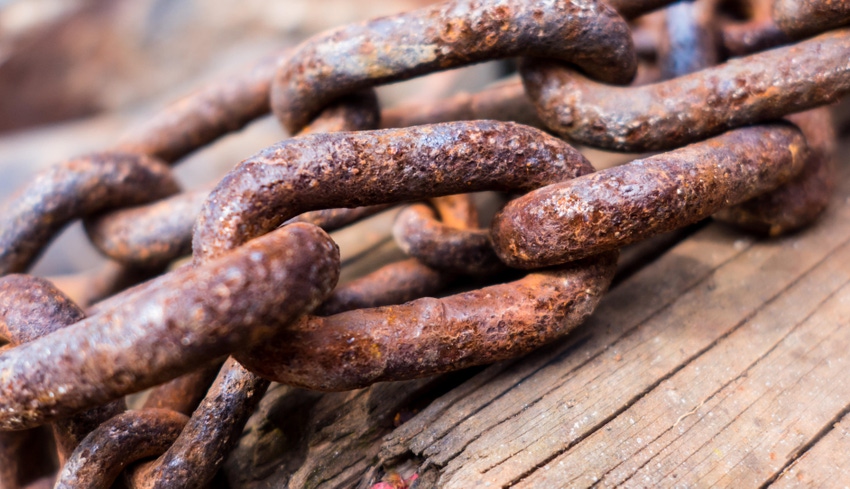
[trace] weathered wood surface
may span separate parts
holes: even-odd
[[[629,486],[744,487],[819,485],[850,486],[850,458],[847,414],[850,409],[850,317],[850,179],[846,171],[829,214],[806,232],[778,240],[756,240],[714,223],[686,237],[647,266],[628,265],[638,271],[614,287],[592,318],[563,341],[520,359],[453,377],[377,386],[352,393],[322,395],[284,388],[266,400],[246,431],[246,441],[230,460],[228,478],[238,487],[368,487],[387,471],[419,474],[418,488]],[[256,437],[275,440],[270,434],[301,415],[299,433],[290,433],[285,447],[258,443]],[[394,416],[422,410],[398,428]],[[306,397],[311,399],[303,409],[291,409]]]
[[[850,378],[843,374],[850,359],[850,296],[850,209],[846,179],[834,206],[826,217],[806,233],[775,241],[755,242],[715,225],[701,231],[613,290],[589,322],[562,344],[509,365],[497,365],[430,405],[422,414],[387,437],[382,454],[386,462],[413,455],[424,459],[423,480],[445,487],[555,487],[599,484],[650,487],[659,485],[753,487],[770,481],[822,436],[850,406]]]

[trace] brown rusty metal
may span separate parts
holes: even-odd
[[[349,25],[317,36],[300,45],[276,74],[271,89],[272,110],[285,128],[293,133],[299,130],[335,99],[380,84],[407,79],[431,72],[454,68],[492,59],[519,56],[539,56],[572,62],[594,78],[611,83],[628,83],[634,75],[636,62],[628,26],[609,6],[595,0],[576,2],[557,0],[551,3],[530,5],[522,0],[454,0],[418,10]]]
[[[146,205],[119,210],[100,217],[84,221],[86,231],[93,244],[104,254],[128,267],[145,270],[165,265],[176,259],[190,254],[193,226],[210,192],[206,189],[186,192]],[[287,223],[300,222],[313,224],[331,232],[386,209],[389,205],[377,205],[348,209],[326,209],[305,213],[291,219]]]
[[[315,313],[320,316],[328,316],[350,310],[400,304],[415,299],[435,294],[451,283],[454,278],[453,274],[436,270],[412,258],[386,265],[358,279],[337,287]]]
[[[35,341],[42,337],[78,322],[85,318],[84,311],[46,280],[26,275],[8,275],[0,278],[0,336],[8,340],[13,347]],[[60,464],[64,461],[88,433],[97,427],[100,423],[125,410],[126,406],[122,398],[63,419],[53,422],[53,432]]]
[[[592,171],[590,164],[568,144],[530,127],[492,121],[476,121],[428,125],[411,128],[304,136],[281,142],[244,161],[228,174],[211,194],[196,224],[193,244],[195,261],[203,260],[235,247],[274,228],[289,218],[317,208],[362,206],[484,190],[529,190],[546,184],[569,179]]]
[[[208,195],[210,188],[180,193],[146,205],[122,209],[84,221],[85,229],[92,243],[105,255],[127,266],[136,266],[153,267],[165,265],[177,258],[191,254],[191,235],[194,222]]]
[[[269,337],[276,329],[319,304],[331,291],[337,280],[339,263],[338,249],[326,234],[315,226],[297,223],[285,227],[202,266],[183,268],[163,276],[112,309],[103,311],[74,325],[4,352],[0,357],[0,368],[5,373],[0,380],[0,429],[24,429],[98,405],[174,378],[246,345]]]
[[[351,311],[323,318],[307,316],[283,330],[276,339],[236,355],[241,363],[264,377],[289,384],[321,390],[344,390],[362,387],[378,381],[416,378],[521,355],[563,336],[580,323],[591,313],[606,290],[615,271],[617,253],[613,252],[555,269],[530,273],[520,280],[438,299],[424,298],[401,305]]]
[[[190,253],[193,225],[210,191],[211,185],[205,188],[183,193],[146,205],[123,209],[85,221],[86,230],[91,241],[101,252],[113,259],[128,266],[151,268],[161,266]],[[343,98],[329,107],[310,125],[303,130],[302,134],[317,132],[330,132],[376,128],[379,115],[378,102],[371,91]],[[309,222],[330,231],[383,210],[384,206],[362,209],[327,209],[293,219],[292,222]],[[188,137],[191,127],[176,134]]]
[[[709,137],[738,126],[778,119],[783,116],[832,102],[850,91],[850,38],[850,28],[827,33],[797,44],[741,58],[679,78],[642,87],[624,88],[603,85],[549,61],[536,60],[526,63],[522,70],[528,93],[535,102],[540,116],[550,128],[563,136],[587,145],[613,150],[634,152],[669,149]]]
[[[747,21],[741,22],[725,22],[722,28],[722,44],[726,53],[731,56],[742,56],[750,54],[777,46],[789,43],[793,40],[778,27],[772,17],[773,0],[750,0],[745,2]]]
[[[135,461],[162,454],[172,444],[186,424],[188,418],[184,415],[170,410],[160,409],[145,409],[124,412],[110,419],[89,434],[72,454],[60,473],[56,485],[56,489],[109,489],[128,465]]]
[[[155,461],[143,464],[128,474],[129,486],[135,489],[172,488],[206,488],[223,462],[224,454],[228,453],[238,438],[246,422],[268,388],[269,382],[252,374],[231,358],[226,361],[209,392],[172,445]]]
[[[492,249],[488,230],[468,227],[461,228],[447,225],[439,221],[431,208],[423,204],[415,204],[407,207],[398,214],[393,227],[393,234],[398,245],[407,255],[414,257],[433,268],[456,273],[473,274],[491,273],[503,269],[504,265]]]
[[[202,399],[199,407],[194,411],[187,427],[172,447],[160,459],[141,470],[145,475],[133,479],[133,484],[145,487],[203,487],[211,480],[224,460],[220,454],[229,451],[254,408],[269,385],[268,381],[255,376],[230,358],[224,365],[211,389]],[[378,105],[372,92],[344,97],[327,108],[304,132],[327,132],[371,128],[377,125]],[[155,389],[153,397],[173,405],[178,401],[194,400],[205,392],[207,385],[203,373],[190,374]],[[338,210],[299,217],[308,220],[318,221],[330,225],[343,225],[380,210],[383,205],[365,209]],[[204,446],[205,450],[198,450],[197,446]],[[145,288],[141,286],[133,295]]]
[[[114,261],[108,261],[96,269],[69,275],[53,276],[48,279],[61,291],[81,307],[85,309],[95,303],[122,291],[139,283],[153,278],[164,272],[164,268],[155,268],[147,267],[141,268],[124,266]]]
[[[286,54],[264,58],[250,69],[224,80],[202,88],[172,104],[126,136],[116,147],[117,151],[150,155],[172,164],[196,149],[209,143],[226,134],[240,129],[257,118],[270,112],[269,95],[271,79],[279,64]]]
[[[799,39],[842,26],[850,25],[850,4],[845,0],[775,0],[773,4],[773,18],[782,31],[792,38]]]
[[[415,299],[435,294],[450,284],[455,279],[455,274],[427,266],[418,259],[408,259],[388,264],[364,276],[336,288],[329,297],[315,313],[320,316],[327,316],[350,310],[400,304]],[[443,223],[461,229],[478,228],[478,210],[470,193],[433,198],[431,202],[438,210]]]
[[[143,406],[144,409],[169,409],[189,416],[193,413],[205,396],[209,387],[216,377],[221,368],[221,362],[215,362],[208,366],[176,378],[151,390]]]
[[[129,154],[107,152],[76,158],[42,171],[27,185],[10,197],[0,211],[0,275],[23,271],[29,267],[49,241],[67,224],[77,218],[88,216],[109,209],[148,202],[176,193],[179,189],[168,167],[153,158]]]
[[[799,130],[789,125],[775,124],[734,130],[717,137],[676,150],[539,189],[511,202],[495,216],[491,228],[494,247],[500,258],[508,265],[521,268],[532,268],[568,262],[620,247],[698,221],[725,207],[746,201],[786,182],[802,170],[807,156],[806,142]]]
[[[104,153],[93,166],[125,165],[149,176],[103,186],[87,167],[54,170],[53,181],[9,204],[0,231],[0,274],[26,268],[55,232],[71,219],[82,217],[93,243],[116,260],[104,274],[86,278],[79,287],[96,286],[86,303],[157,272],[189,250],[194,220],[194,262],[94,305],[90,318],[49,321],[50,334],[20,345],[12,336],[27,331],[21,319],[42,306],[39,284],[14,275],[0,281],[0,311],[18,324],[0,350],[0,429],[22,429],[55,420],[57,439],[67,452],[98,423],[121,409],[86,412],[98,421],[87,424],[58,419],[158,383],[145,406],[157,406],[167,423],[123,413],[94,430],[66,465],[58,487],[109,487],[126,463],[143,455],[159,458],[133,466],[122,482],[137,487],[207,487],[271,380],[324,390],[352,389],[378,381],[413,378],[517,356],[567,333],[593,310],[612,278],[619,246],[689,223],[735,203],[714,216],[771,234],[793,230],[816,219],[828,201],[833,178],[831,125],[821,111],[791,117],[804,133],[784,124],[737,129],[691,146],[594,174],[588,162],[565,143],[526,126],[488,121],[409,126],[460,119],[506,119],[547,125],[581,143],[621,150],[668,149],[829,102],[850,90],[850,28],[689,75],[684,73],[713,63],[716,30],[722,29],[726,54],[741,55],[848,23],[847,6],[827,0],[797,2],[750,0],[745,24],[714,21],[716,0],[677,3],[667,10],[667,35],[646,31],[641,83],[658,76],[651,65],[659,38],[658,60],[674,80],[639,88],[619,88],[593,82],[570,70],[565,61],[604,83],[626,84],[635,71],[635,49],[625,22],[609,7],[593,0],[528,3],[521,0],[454,0],[420,10],[351,25],[306,41],[288,61],[279,56],[225,82],[209,86],[166,109],[115,148],[128,154]],[[383,112],[383,125],[402,129],[356,133],[303,135],[378,127],[374,85],[495,58],[519,55],[538,57],[524,62],[524,81],[536,109],[517,80],[427,105],[404,105]],[[162,160],[167,164],[268,112],[270,95],[280,120],[303,133],[246,159],[210,193],[179,194]],[[305,221],[332,229],[395,204],[429,198],[434,209],[416,203],[401,213],[395,227],[401,246],[444,272],[411,260],[393,263],[328,294],[337,278],[338,256],[332,240]],[[526,268],[558,265],[515,281],[438,299],[425,297],[449,285],[456,271],[479,274],[499,264],[490,242],[511,265]],[[42,484],[46,472],[21,476],[21,460],[10,452],[39,439],[28,431],[0,434],[0,482]],[[438,197],[489,189],[531,193],[507,205],[488,231],[479,229],[470,195]],[[670,4],[673,0],[611,0],[609,4],[627,19]],[[318,315],[308,314],[325,297]]]
[[[720,211],[714,218],[760,234],[775,236],[795,231],[814,222],[825,210],[833,193],[837,174],[835,162],[836,150],[835,134],[831,114],[828,108],[820,108],[787,117],[800,128],[806,138],[809,151],[803,170],[789,182],[770,192],[738,205]]]

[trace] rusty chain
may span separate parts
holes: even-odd
[[[821,107],[850,92],[850,9],[844,1],[741,0],[747,18],[732,20],[719,1],[625,0],[456,0],[348,26],[311,38],[291,52],[263,60],[249,71],[178,101],[108,151],[74,159],[44,171],[6,202],[0,215],[0,401],[0,486],[17,488],[43,482],[57,466],[27,467],[20,455],[22,445],[43,453],[53,449],[38,427],[51,422],[60,463],[56,487],[110,487],[119,476],[132,488],[203,487],[212,479],[271,381],[322,390],[354,389],[379,381],[410,379],[519,356],[565,335],[592,313],[613,279],[619,247],[710,217],[773,236],[813,223],[828,204],[834,179],[834,135],[828,111]],[[23,275],[62,226],[81,218],[93,244],[116,263],[97,295],[110,296],[85,312],[47,281]],[[271,111],[295,137],[263,149],[202,191],[181,192],[169,168],[189,153]],[[411,104],[379,111],[374,86],[488,60],[521,56],[520,75],[474,94],[461,94],[434,104]],[[392,228],[395,240],[410,257],[338,287],[339,250],[326,232],[405,202]],[[597,172],[573,144],[618,151],[666,151]],[[486,190],[516,194],[483,229],[471,193]],[[433,299],[459,275],[485,276],[496,284]],[[141,410],[126,410],[124,395],[154,387]],[[657,26],[626,22],[670,4]],[[498,284],[507,267],[527,270],[526,276]],[[165,273],[165,266],[191,252],[193,261]],[[120,289],[155,274],[155,278],[119,293]]]

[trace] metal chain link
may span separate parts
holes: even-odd
[[[750,18],[733,22],[719,15],[719,1],[680,2],[669,7],[662,28],[635,27],[634,36],[627,21],[674,1],[453,0],[419,10],[350,25],[313,37],[291,52],[264,60],[249,71],[194,93],[160,113],[111,150],[75,159],[42,172],[8,201],[0,214],[0,276],[0,365],[0,486],[17,488],[34,482],[16,451],[25,443],[46,444],[33,428],[52,422],[62,465],[56,487],[109,487],[121,475],[131,488],[202,487],[211,481],[271,381],[324,390],[354,389],[379,381],[410,379],[519,356],[565,335],[593,312],[615,275],[618,248],[711,216],[773,236],[814,222],[827,205],[834,181],[834,134],[827,110],[818,108],[850,92],[850,24],[848,4],[826,0],[749,0],[741,6]],[[62,227],[82,218],[93,245],[115,261],[114,280],[101,287],[108,298],[84,312],[47,281],[22,275]],[[262,150],[205,190],[181,193],[169,167],[189,153],[271,111],[294,137]],[[489,60],[522,56],[520,76],[473,94],[461,94],[435,104],[410,104],[379,112],[374,86]],[[394,222],[394,238],[409,256],[338,288],[339,250],[326,232],[401,203],[408,203]],[[523,278],[437,299],[433,298],[459,274],[490,276],[509,267],[529,270]],[[597,173],[571,143],[618,151],[667,151]],[[484,190],[520,193],[483,229],[468,193]],[[192,250],[193,262],[117,294],[119,285],[156,273]],[[157,385],[142,410],[125,411],[124,396]],[[643,86],[627,86],[641,65]],[[124,468],[146,456],[156,460]],[[657,60],[649,70],[645,54]]]

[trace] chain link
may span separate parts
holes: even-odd
[[[44,466],[27,474],[19,452],[24,444],[51,447],[34,428],[52,422],[60,460],[57,487],[108,487],[122,475],[129,488],[202,487],[211,481],[271,381],[322,390],[354,389],[379,381],[410,379],[519,356],[565,335],[593,312],[615,275],[618,248],[711,216],[760,233],[779,235],[811,224],[827,206],[834,182],[834,131],[825,106],[850,90],[850,7],[830,0],[749,0],[741,5],[749,18],[734,22],[719,14],[721,2],[708,0],[670,5],[660,27],[626,22],[674,1],[455,0],[422,9],[350,25],[317,36],[238,75],[179,100],[108,151],[74,159],[44,171],[8,200],[0,217],[0,332],[0,351],[0,487],[24,487],[53,469]],[[22,275],[64,225],[81,218],[92,243],[115,262],[98,294],[111,296],[85,312],[45,280]],[[181,193],[169,167],[188,154],[270,112],[296,137],[264,149],[203,190]],[[520,77],[432,104],[411,103],[379,112],[375,86],[483,61],[521,56]],[[394,239],[408,256],[338,288],[339,250],[326,232],[405,202],[393,226]],[[629,152],[667,151],[598,172],[571,144]],[[529,270],[523,278],[433,299],[460,274],[498,281],[509,267]],[[482,229],[471,193],[485,190],[519,193]],[[142,410],[125,411],[124,395],[155,386]],[[193,262],[159,275],[169,264],[191,251]],[[159,276],[120,293],[118,288],[151,275]],[[641,85],[626,86],[639,70]]]

